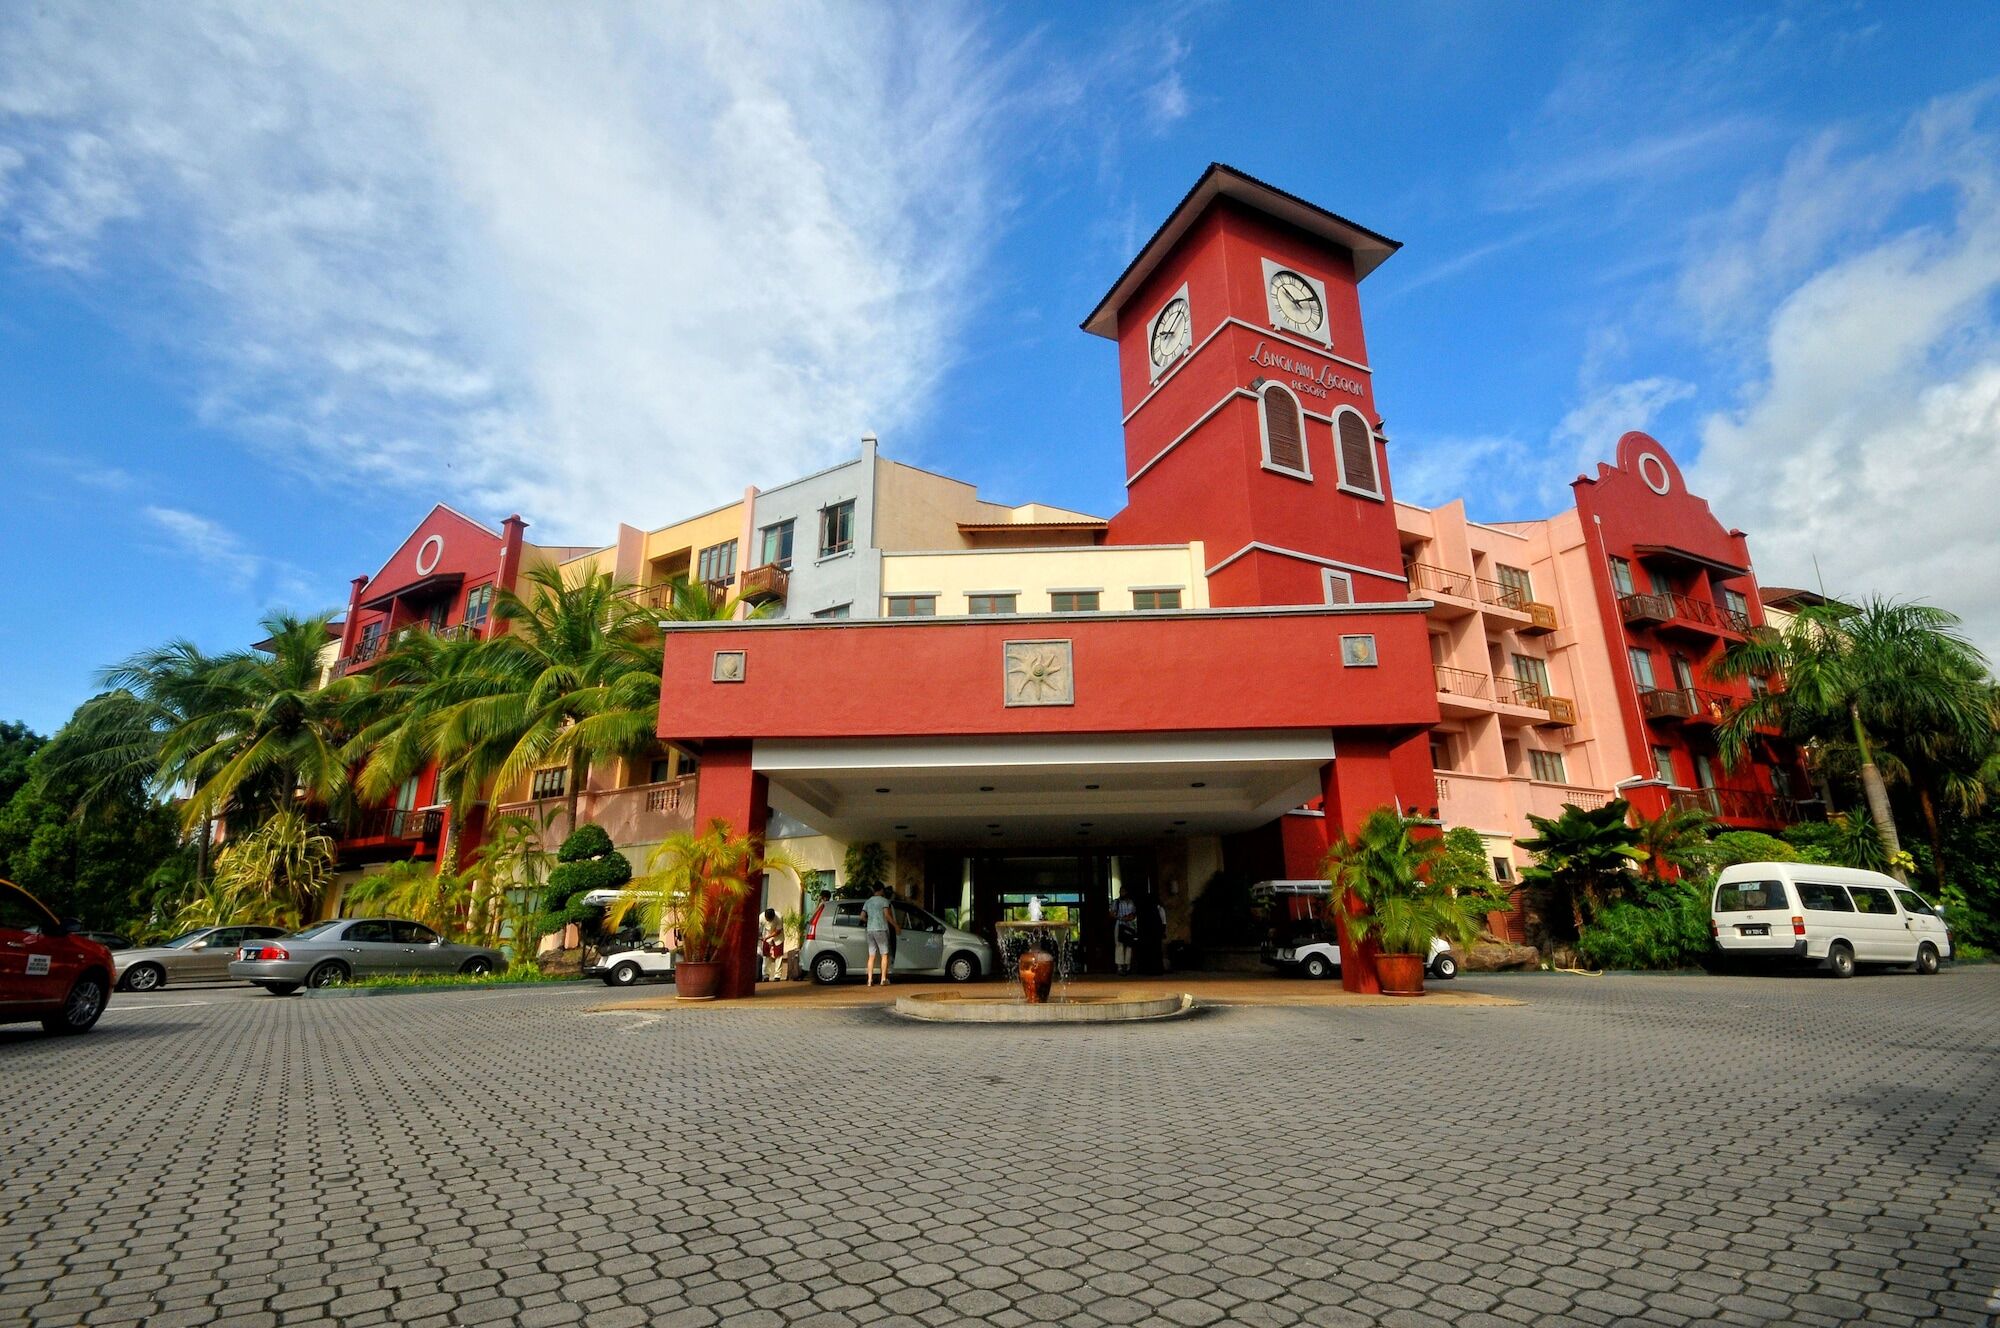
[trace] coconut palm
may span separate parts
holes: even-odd
[[[314,920],[334,869],[334,843],[295,809],[276,813],[255,829],[228,844],[217,859],[214,887],[217,894],[234,898],[240,913],[236,920],[298,926]]]
[[[1991,745],[1995,714],[1983,656],[1959,631],[1958,616],[1927,605],[1872,597],[1858,606],[1834,603],[1804,607],[1784,630],[1759,629],[1729,648],[1708,670],[1719,679],[1767,678],[1782,682],[1751,698],[1718,728],[1718,742],[1725,764],[1733,766],[1749,756],[1760,728],[1771,727],[1800,742],[1851,743],[1867,810],[1891,864],[1903,853],[1880,758],[1887,753],[1906,761],[1929,744],[1957,743],[1973,748]]]
[[[406,860],[391,864],[382,871],[368,873],[345,889],[342,906],[344,911],[360,909],[421,922],[445,937],[458,938],[465,934],[474,908],[474,879],[439,869],[426,861]]]

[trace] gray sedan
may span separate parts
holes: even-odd
[[[275,995],[290,995],[302,986],[318,988],[379,975],[484,974],[504,970],[507,960],[500,950],[448,942],[423,924],[397,919],[334,919],[277,939],[245,944],[238,949],[236,959],[228,964],[228,976],[258,985]]]
[[[222,981],[229,977],[228,967],[240,947],[248,942],[282,936],[285,928],[272,926],[221,926],[196,929],[157,945],[113,952],[114,982],[121,989],[140,992],[155,990],[171,982]]]

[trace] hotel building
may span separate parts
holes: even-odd
[[[1430,510],[1395,501],[1363,325],[1360,283],[1399,246],[1369,229],[1219,164],[1204,173],[1082,323],[1114,346],[1122,398],[1126,507],[1106,519],[1038,504],[1010,507],[983,500],[970,485],[881,457],[871,435],[853,460],[656,531],[623,526],[598,550],[534,549],[516,516],[495,532],[440,507],[376,576],[356,581],[337,666],[350,671],[400,627],[488,631],[479,588],[513,584],[531,559],[615,577],[656,608],[671,581],[690,578],[768,606],[760,619],[666,626],[658,748],[592,771],[580,807],[635,858],[669,831],[720,817],[740,832],[766,835],[830,878],[852,842],[890,845],[897,889],[966,926],[988,927],[1034,893],[1079,909],[1087,957],[1109,946],[1099,920],[1117,893],[1153,892],[1185,937],[1191,900],[1218,871],[1249,880],[1314,877],[1329,840],[1383,804],[1479,829],[1503,878],[1518,872],[1528,816],[1627,795],[1644,811],[1699,804],[1730,825],[1774,826],[1795,811],[1796,757],[1767,741],[1749,769],[1721,770],[1712,727],[1747,692],[1715,685],[1704,666],[1762,616],[1743,536],[1719,524],[1657,441],[1629,433],[1597,475],[1577,480],[1575,506],[1544,521],[1480,524],[1457,502]],[[547,771],[493,798],[500,811],[560,808],[563,772]],[[724,988],[743,995],[753,980],[746,930]],[[393,811],[431,811],[421,779]],[[1349,984],[1369,982],[1368,965],[1345,966]]]

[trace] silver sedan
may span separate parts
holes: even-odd
[[[500,950],[449,942],[424,925],[397,918],[335,919],[274,940],[252,942],[239,947],[236,959],[228,964],[228,976],[258,985],[275,995],[290,995],[301,987],[324,987],[379,975],[484,974],[504,970],[507,960]]]
[[[242,945],[252,941],[284,936],[284,927],[260,926],[221,926],[196,929],[155,946],[120,950],[113,952],[114,982],[121,989],[140,992],[155,990],[171,982],[220,981],[229,978],[228,967]]]

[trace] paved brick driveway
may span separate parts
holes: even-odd
[[[2000,1270],[2000,967],[1852,981],[1506,977],[1481,984],[1529,1002],[1505,1009],[1228,1010],[1175,1026],[1042,1032],[906,1026],[874,1011],[711,1010],[589,1014],[604,992],[562,989],[361,1000],[282,1000],[171,992],[121,1000],[96,1034],[71,1043],[0,1029],[0,1324],[769,1324],[1408,1324],[1990,1322]]]

